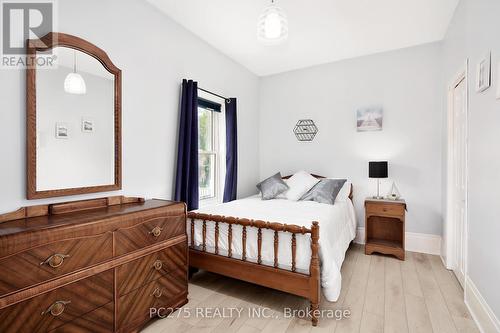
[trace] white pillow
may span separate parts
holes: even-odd
[[[283,193],[288,200],[297,201],[315,185],[321,180],[316,178],[310,174],[304,171],[299,171],[289,178],[286,183],[289,187],[289,189]]]
[[[345,182],[345,183],[339,192],[335,200],[335,202],[346,202],[348,199],[349,201],[349,196],[351,192],[352,183],[349,180]]]

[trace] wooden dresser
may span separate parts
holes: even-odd
[[[69,203],[26,207],[12,213],[0,215],[0,332],[131,332],[139,329],[150,320],[150,308],[175,309],[187,303],[187,256],[186,209],[183,203],[117,196]]]

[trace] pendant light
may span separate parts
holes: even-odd
[[[76,51],[74,51],[74,61],[73,72],[69,73],[66,77],[64,83],[64,88],[65,92],[72,94],[77,94],[79,95],[86,94],[86,86],[85,82],[83,78],[80,74],[76,72]]]
[[[258,36],[259,40],[265,43],[273,44],[277,44],[287,39],[288,35],[288,23],[287,18],[285,14],[281,8],[275,5],[274,0],[271,0],[271,4],[268,5],[260,16],[258,22]]]

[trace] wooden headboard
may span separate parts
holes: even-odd
[[[312,174],[310,174],[314,177],[319,179],[323,179],[326,178],[326,177],[318,175]],[[282,179],[288,179],[293,175],[286,175],[288,176],[283,176]]]
[[[351,182],[351,187],[350,191],[349,198],[352,202],[353,199],[353,186]],[[319,179],[323,179],[326,178],[326,177],[314,174],[310,174],[314,177]],[[286,175],[288,176],[283,176],[282,179],[288,179],[293,175]]]

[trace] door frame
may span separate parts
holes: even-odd
[[[448,87],[447,96],[447,162],[446,169],[447,173],[446,204],[446,215],[444,232],[445,242],[445,247],[443,251],[446,259],[445,264],[447,269],[453,270],[457,262],[456,225],[453,218],[454,214],[454,196],[453,175],[455,162],[453,156],[454,137],[453,133],[454,105],[453,93],[456,86],[463,80],[465,84],[466,93],[465,100],[465,160],[464,170],[465,174],[465,196],[464,231],[463,246],[464,259],[464,278],[463,285],[465,294],[468,274],[468,255],[469,211],[468,207],[469,199],[468,197],[469,193],[469,171],[468,167],[469,161],[469,142],[468,138],[469,132],[469,98],[468,59],[449,83]]]

